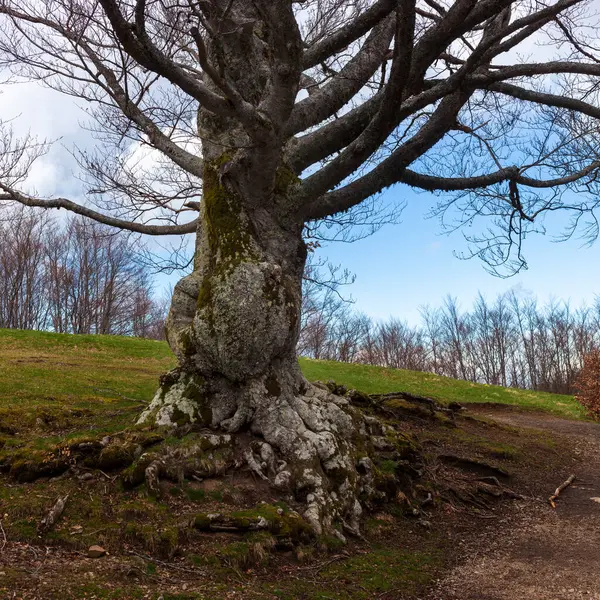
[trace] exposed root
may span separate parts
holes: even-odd
[[[437,412],[439,412],[452,416],[463,407],[454,402],[452,408],[442,406],[434,400],[430,398],[413,394],[406,392],[401,391],[382,394],[372,394],[368,396],[377,404],[380,405],[393,400],[402,400],[426,407],[432,416]]]
[[[160,479],[165,479],[178,483],[186,479],[195,480],[218,476],[224,473],[239,463],[235,456],[233,438],[229,435],[217,435],[210,433],[199,433],[193,432],[182,438],[181,442],[174,445],[164,445],[155,451],[144,453],[127,469],[121,475],[121,480],[126,487],[134,487],[145,482],[149,492],[156,497],[161,495]]]
[[[353,405],[362,395],[350,391],[344,397],[333,393],[327,385],[318,383],[311,385],[289,367],[233,388],[230,382],[219,379],[206,383],[197,375],[176,370],[163,380],[163,386],[139,422],[179,428],[184,426],[202,430],[202,427],[229,432],[229,452],[219,468],[214,469],[213,475],[231,468],[245,467],[262,481],[267,482],[293,506],[297,508],[316,534],[328,533],[344,538],[344,532],[359,536],[362,511],[384,500],[391,500],[402,486],[409,488],[414,478],[419,477],[419,453],[415,444],[381,419],[382,407],[369,398],[367,408],[358,409]],[[170,451],[159,456],[143,455],[131,469],[125,482],[134,485],[145,479],[152,493],[159,493],[158,477],[172,478],[174,469],[179,469],[179,476],[207,477],[206,468],[198,464],[200,456],[206,457],[206,450],[186,443],[186,452]]]
[[[433,399],[428,397],[417,395],[403,391],[390,392],[382,394],[365,394],[338,384],[330,380],[325,384],[316,383],[323,386],[324,385],[334,394],[348,397],[353,404],[364,406],[369,406],[381,412],[394,414],[386,404],[397,400],[401,400],[425,408],[432,417],[437,413],[442,413],[453,418],[455,414],[464,408],[458,403],[453,402],[446,406],[441,405]]]
[[[159,477],[160,473],[164,470],[164,463],[160,460],[154,460],[145,468],[144,473],[146,484],[149,491],[152,495],[156,496],[160,495],[160,486]]]
[[[251,471],[265,481],[269,481],[269,474],[274,473],[274,454],[270,445],[265,443],[255,442],[249,446],[244,453],[244,457],[248,466]],[[282,488],[287,487],[288,481],[286,478],[285,481],[279,481],[278,486]],[[259,452],[255,452],[257,444],[259,447]]]
[[[202,531],[243,533],[257,531],[267,531],[274,535],[279,542],[296,542],[309,539],[314,535],[314,531],[299,513],[286,507],[266,504],[259,504],[255,509],[239,511],[228,515],[224,514],[198,514],[191,525],[195,528]]]
[[[438,455],[438,459],[445,464],[483,476],[493,476],[507,479],[511,476],[507,471],[499,467],[480,460],[466,457],[462,457],[451,454]]]
[[[437,477],[436,487],[438,497],[454,508],[459,505],[487,511],[492,508],[492,504],[504,499],[523,500],[524,496],[515,492],[502,484],[496,476],[485,475],[473,478],[472,461],[478,469],[480,464],[488,465],[470,459],[464,459],[463,464],[452,461],[446,463],[463,471],[463,473],[453,470],[441,469],[442,477]],[[429,494],[426,500],[421,506],[432,504],[433,499],[429,500]],[[454,457],[454,455],[446,455]]]
[[[42,477],[56,477],[71,471],[76,475],[81,467],[98,469],[109,471],[126,467],[134,462],[148,447],[160,443],[165,439],[165,435],[155,431],[139,431],[133,430],[119,433],[99,439],[90,437],[67,441],[42,450],[27,445],[4,453],[0,458],[0,471],[8,473],[19,482],[31,482]]]
[[[360,536],[360,522],[364,509],[370,509],[385,501],[393,501],[399,488],[409,489],[414,479],[420,476],[420,455],[415,443],[381,419],[352,407],[348,399],[332,395],[326,387],[311,386],[301,395],[272,398],[264,394],[250,396],[254,403],[243,411],[233,409],[232,414],[252,414],[252,420],[239,433],[215,433],[221,426],[210,423],[212,430],[197,422],[170,425],[158,430],[147,429],[127,431],[100,439],[80,439],[37,453],[28,448],[17,450],[3,467],[20,481],[32,481],[42,476],[55,476],[69,472],[77,476],[81,469],[119,470],[123,485],[130,488],[145,483],[149,494],[160,497],[165,479],[179,484],[186,480],[199,480],[221,476],[232,470],[246,469],[268,484],[291,506],[295,508],[315,534],[328,533],[343,539],[345,534]],[[231,416],[220,421],[231,429]],[[214,526],[226,527],[226,523],[215,522]],[[184,382],[179,389],[187,389]]]

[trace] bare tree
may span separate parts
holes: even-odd
[[[327,318],[327,326],[319,330],[319,347],[323,358],[429,372],[480,383],[533,389],[569,394],[576,391],[575,381],[588,355],[600,347],[600,328],[597,316],[599,301],[592,309],[584,305],[573,311],[568,302],[553,301],[541,306],[533,299],[520,299],[513,293],[500,295],[492,303],[479,294],[470,310],[460,310],[456,300],[448,296],[440,308],[424,307],[421,311],[421,322],[413,327],[395,318],[376,324],[362,314],[354,314],[347,305]],[[313,323],[325,323],[325,311],[322,315],[318,306],[311,317]],[[315,353],[307,346],[299,345],[299,353],[315,358]],[[344,352],[348,345],[353,352]]]
[[[41,329],[46,328],[48,315],[47,304],[44,295],[47,283],[47,275],[44,268],[45,239],[52,223],[48,215],[33,214],[23,208],[3,214],[4,220],[0,224],[0,328]]]
[[[154,235],[196,233],[194,271],[175,287],[166,337],[179,360],[179,370],[169,376],[141,421],[171,424],[188,419],[233,433],[250,428],[263,454],[278,456],[280,471],[264,468],[261,475],[307,499],[305,514],[316,530],[330,529],[336,518],[354,528],[360,511],[357,493],[361,479],[352,462],[360,429],[346,411],[309,386],[297,367],[296,348],[299,332],[305,225],[358,209],[384,189],[398,183],[444,193],[437,213],[451,226],[487,219],[470,237],[478,254],[494,269],[523,265],[522,240],[550,211],[567,210],[574,219],[567,235],[581,225],[594,236],[597,186],[597,29],[589,0],[542,2],[503,0],[379,0],[352,2],[341,0],[189,0],[185,2],[132,0],[0,0],[0,51],[2,64],[18,78],[35,79],[90,103],[104,152],[79,156],[89,176],[91,207],[63,198],[39,198],[21,186],[32,160],[43,150],[27,141],[5,139],[0,166],[1,198],[44,208],[63,208],[118,228]],[[519,62],[514,59],[531,40],[542,41],[559,59]],[[150,168],[132,158],[132,143],[157,150],[161,158]],[[455,347],[458,372],[467,378],[467,354],[474,349]],[[249,454],[248,461],[257,471],[261,462]]]
[[[315,254],[311,252],[305,265],[303,276],[300,330],[297,345],[297,353],[317,359],[336,359],[335,348],[339,341],[337,330],[348,315],[351,299],[343,294],[344,288],[354,282],[354,276],[340,267],[315,258]]]
[[[85,333],[134,335],[162,339],[165,316],[164,305],[153,297],[152,282],[148,274],[137,262],[138,241],[103,225],[76,217],[63,224],[51,219],[49,214],[34,213],[29,209],[21,207],[3,212],[4,221],[0,223],[0,327],[26,329],[50,329],[60,333]]]
[[[379,325],[376,332],[375,342],[377,349],[377,363],[389,367],[423,371],[426,367],[426,355],[421,331],[416,328],[409,327],[406,323],[396,319],[392,319]]]
[[[78,217],[70,221],[62,237],[64,276],[60,279],[66,287],[63,293],[64,302],[56,307],[57,312],[68,315],[68,331],[75,333],[118,334],[133,334],[133,321],[139,322],[143,316],[139,313],[145,304],[146,313],[151,311],[151,286],[147,274],[137,266],[135,259],[135,242],[107,227]],[[60,320],[59,315],[53,314],[55,320]]]

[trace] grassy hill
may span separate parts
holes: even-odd
[[[79,336],[15,330],[0,330],[0,417],[4,413],[5,423],[16,421],[15,426],[34,419],[59,418],[55,411],[61,406],[67,406],[76,411],[83,411],[82,419],[88,410],[104,413],[107,419],[104,423],[107,430],[123,425],[121,412],[117,418],[110,417],[114,412],[128,406],[135,410],[136,401],[145,402],[150,400],[157,386],[157,376],[176,365],[167,343],[114,336]],[[300,365],[309,380],[330,380],[369,393],[382,393],[399,390],[432,397],[443,402],[491,402],[518,406],[528,409],[536,409],[571,418],[584,418],[585,414],[580,405],[570,396],[476,384],[426,373],[362,365],[302,359]],[[12,414],[4,412],[9,408]]]
[[[129,489],[122,482],[123,464],[88,463],[78,447],[109,436],[112,450],[133,433],[131,426],[156,389],[158,376],[176,364],[166,343],[112,336],[76,336],[0,329],[0,597],[46,598],[50,600],[227,600],[235,597],[262,600],[407,600],[423,597],[422,593],[455,560],[456,548],[467,532],[486,525],[495,516],[488,494],[472,506],[462,503],[480,489],[472,474],[437,461],[439,456],[466,456],[493,463],[511,476],[511,489],[531,495],[531,486],[539,481],[538,498],[547,484],[573,468],[570,451],[546,432],[509,427],[470,415],[424,417],[397,406],[399,417],[386,417],[405,439],[415,443],[426,467],[413,490],[407,482],[407,489],[416,504],[435,492],[436,500],[417,521],[411,501],[403,492],[391,503],[375,507],[365,517],[363,529],[368,539],[353,540],[342,549],[337,538],[323,538],[291,550],[266,532],[233,533],[196,531],[191,525],[199,514],[256,515],[263,501],[272,506],[280,498],[246,474],[233,472],[224,477],[163,482],[163,492],[158,499],[142,485]],[[402,390],[435,398],[442,402],[495,402],[542,410],[573,418],[582,418],[584,413],[572,397],[477,385],[424,373],[304,359],[300,364],[309,380],[332,380],[374,394]],[[40,522],[59,498],[69,498],[66,508],[52,530],[39,534]],[[101,544],[110,554],[98,560],[86,557],[91,544]],[[172,435],[151,448],[180,448],[185,441]],[[66,459],[73,467],[60,475],[42,470]],[[377,463],[383,481],[391,475],[395,462],[383,459]],[[43,474],[33,481],[20,475],[36,471]],[[488,506],[490,514],[479,514]]]
[[[349,387],[368,393],[383,393],[395,391],[404,391],[415,394],[431,397],[441,402],[478,403],[496,403],[510,405],[532,410],[540,410],[568,418],[585,418],[585,411],[573,396],[473,383],[441,376],[431,373],[330,361],[301,360],[302,369],[309,380],[325,380],[332,379]]]

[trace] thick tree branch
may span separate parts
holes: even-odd
[[[293,138],[287,153],[287,162],[296,172],[300,173],[311,165],[344,148],[360,135],[368,125],[376,113],[381,101],[382,93],[379,93],[339,118],[332,121],[313,132],[298,138]]]
[[[114,101],[123,114],[133,122],[148,138],[151,144],[183,169],[197,177],[202,178],[202,159],[186,151],[164,134],[152,119],[145,114],[129,96],[115,73],[98,55],[84,37],[73,30],[69,30],[57,22],[41,17],[36,17],[14,10],[8,10],[0,3],[0,14],[8,14],[11,18],[48,28],[55,32],[83,51],[81,58],[85,55],[93,66],[93,70],[82,63],[81,67],[88,72],[90,76]],[[100,79],[100,75],[104,79],[105,85]]]
[[[591,174],[600,167],[600,161],[593,161],[586,167],[574,173],[562,177],[551,179],[539,179],[528,177],[520,173],[520,169],[515,166],[507,167],[485,175],[469,177],[441,177],[419,173],[408,169],[404,170],[398,181],[417,188],[429,191],[461,191],[485,188],[503,182],[511,181],[523,186],[539,189],[548,189],[575,183]]]
[[[415,0],[400,0],[396,15],[396,27],[393,59],[389,79],[385,87],[380,105],[377,112],[365,130],[337,157],[315,174],[304,180],[296,200],[305,204],[306,199],[317,197],[347,177],[365,161],[385,140],[397,125],[396,117],[398,102],[402,97],[410,71],[413,46],[415,19]]]
[[[306,220],[320,219],[349,209],[358,204],[367,198],[400,181],[406,167],[432,147],[454,126],[458,112],[468,99],[471,92],[461,91],[447,97],[443,100],[424,126],[411,138],[365,175],[333,192],[328,193],[314,201],[306,203],[300,210],[302,217]]]
[[[151,144],[176,164],[189,173],[199,178],[203,177],[203,162],[201,158],[186,151],[164,134],[161,130],[128,96],[125,90],[120,84],[114,72],[107,68],[87,44],[80,39],[79,43],[91,60],[98,71],[104,78],[112,96],[120,110],[146,134]]]
[[[135,28],[124,18],[116,0],[98,0],[111,24],[115,34],[126,52],[142,66],[164,77],[200,102],[204,108],[219,115],[233,117],[244,117],[252,123],[255,119],[254,111],[248,106],[244,105],[244,111],[251,111],[241,115],[227,99],[213,92],[202,82],[188,74],[183,69],[154,46],[143,30],[140,31],[140,17],[137,18],[139,24]],[[133,35],[136,28],[139,36]]]
[[[483,73],[477,73],[469,76],[469,83],[480,86],[519,77],[533,77],[541,75],[556,74],[576,74],[594,76],[600,75],[600,63],[590,63],[566,61],[550,61],[552,62],[531,63],[527,63],[511,66],[496,70]]]
[[[238,109],[245,103],[231,81],[221,75],[215,67],[210,62],[208,58],[204,41],[198,27],[192,27],[189,32],[196,44],[198,60],[202,69],[210,78],[213,82]]]
[[[431,28],[419,41],[412,52],[412,32],[410,28],[414,20],[414,8],[411,16],[406,6],[402,3],[398,20],[404,21],[402,34],[397,34],[395,47],[405,47],[394,58],[389,79],[378,111],[364,131],[335,159],[304,182],[299,195],[300,203],[305,204],[310,198],[318,197],[345,179],[369,157],[385,140],[399,123],[417,108],[421,108],[456,90],[468,74],[477,66],[487,50],[492,46],[498,36],[483,36],[478,47],[457,73],[420,94],[421,100],[426,99],[425,103],[417,101],[418,96],[412,95],[425,85],[423,76],[431,63],[447,45],[448,41],[468,30],[465,24],[472,11],[477,13],[476,22],[482,21],[499,10],[499,6],[490,0],[476,6],[474,0],[458,0],[445,15],[444,19]],[[404,94],[412,96],[406,104],[397,102]],[[503,0],[503,7],[509,0]],[[410,53],[405,49],[410,45]]]
[[[388,55],[389,46],[394,36],[394,19],[391,15],[386,21],[376,26],[368,37],[359,51],[341,70],[331,81],[308,97],[296,104],[286,128],[289,136],[305,130],[325,120],[338,111],[358,93],[374,74]]]
[[[17,202],[25,206],[49,209],[53,208],[66,210],[104,224],[120,229],[138,233],[156,236],[186,234],[195,232],[197,227],[197,220],[181,225],[151,225],[138,223],[109,216],[83,206],[64,198],[44,199],[35,198],[21,193],[0,183],[0,189],[5,192],[0,194],[0,201],[8,201]]]
[[[271,51],[271,78],[264,97],[261,101],[258,108],[260,113],[270,115],[271,121],[278,135],[282,134],[293,108],[302,74],[302,41],[300,31],[290,2],[286,0],[262,0],[258,4],[263,18],[268,25],[269,36],[268,41]]]
[[[421,38],[415,47],[407,90],[414,93],[415,86],[426,84],[422,80],[426,70],[446,47],[450,40],[489,18],[494,17],[488,25],[478,46],[457,72],[439,83],[427,82],[428,89],[421,95],[424,100],[431,94],[433,102],[456,89],[473,72],[481,69],[481,64],[490,62],[494,56],[507,49],[499,42],[507,35],[524,28],[528,36],[557,14],[582,0],[562,0],[551,7],[518,19],[509,25],[510,13],[506,7],[509,3],[505,0],[500,7],[492,0],[475,5],[472,0],[463,0],[454,4],[450,10],[444,13],[444,17]],[[376,127],[373,120],[341,155],[304,183],[307,198],[310,194],[314,197],[333,187],[349,175],[364,156],[368,147],[373,151],[379,144],[364,144],[364,137]],[[334,143],[324,144],[325,135],[319,136],[317,132],[298,143],[296,151],[304,155],[298,162],[303,167],[309,166],[305,162],[314,156],[318,159],[323,157],[322,149],[336,147]],[[396,124],[427,104],[415,102],[414,95],[406,105],[401,103],[396,113]],[[347,131],[346,141],[359,127],[354,121],[350,121],[351,127],[337,126],[338,130]],[[310,148],[312,135],[319,141],[320,148]],[[361,152],[356,152],[356,146],[360,146]]]
[[[600,108],[593,105],[571,97],[526,89],[512,84],[504,83],[495,83],[481,88],[496,92],[522,100],[528,101],[533,103],[562,108],[581,113],[600,120]]]
[[[318,64],[342,50],[368,32],[380,22],[386,18],[396,8],[397,0],[379,0],[354,20],[308,49],[304,53],[302,64],[304,70],[308,69]]]

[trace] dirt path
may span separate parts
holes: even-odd
[[[462,555],[469,557],[442,579],[427,600],[600,600],[600,504],[590,499],[600,497],[600,425],[566,420],[544,415],[485,409],[477,409],[477,413],[514,426],[547,430],[568,438],[578,460],[574,460],[572,471],[577,477],[576,483],[561,495],[555,510],[550,507],[547,498],[559,484],[566,479],[564,472],[557,473],[554,480],[548,482],[548,493],[518,503],[513,513],[503,519],[485,539],[465,540]]]

